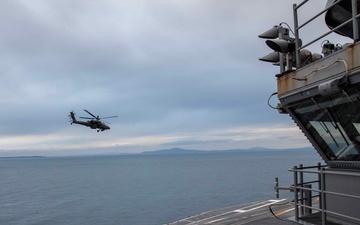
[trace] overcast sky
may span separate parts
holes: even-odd
[[[302,1],[280,0],[273,1],[263,0],[244,1],[238,0],[123,0],[119,1],[111,0],[2,0],[0,4],[0,155],[27,155],[31,154],[56,155],[115,152],[136,152],[177,147],[181,148],[205,150],[220,149],[239,149],[255,147],[280,148],[291,148],[311,146],[307,140],[292,121],[288,115],[281,115],[267,105],[268,98],[276,89],[275,75],[280,69],[257,59],[272,51],[256,36],[282,21],[293,27],[292,4]],[[69,123],[68,113],[73,110],[77,116],[88,116],[83,108],[101,117],[118,115],[118,118],[109,119],[111,130],[99,133],[84,126]],[[305,16],[325,7],[326,1],[317,1],[304,11]],[[314,30],[327,30],[322,19]],[[270,101],[274,106],[277,102],[276,97]]]

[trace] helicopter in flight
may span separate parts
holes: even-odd
[[[78,124],[90,127],[92,129],[97,129],[97,132],[102,131],[109,130],[110,128],[109,126],[104,123],[109,123],[107,122],[102,122],[101,119],[111,118],[118,117],[116,116],[112,116],[100,118],[99,116],[96,116],[89,112],[88,110],[84,109],[85,113],[86,112],[93,117],[81,117],[79,118],[86,119],[90,119],[87,121],[78,121],[75,117],[75,113],[72,111],[71,111],[69,116],[71,120],[71,124]]]

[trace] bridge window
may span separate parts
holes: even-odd
[[[336,96],[328,97],[320,97],[309,99],[290,108],[290,110],[300,122],[305,132],[310,134],[328,160],[353,161],[360,161],[360,97],[355,86]]]

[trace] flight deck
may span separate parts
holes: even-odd
[[[294,207],[292,203],[285,199],[280,200],[271,200],[261,201],[214,210],[206,212],[196,215],[174,222],[166,224],[167,225],[235,225],[247,224],[258,225],[279,225],[293,224],[295,223],[288,219],[289,218],[294,216]]]
[[[292,225],[296,224],[309,225],[321,225],[322,221],[321,212],[313,213],[304,213],[307,215],[302,215],[296,222],[295,215],[295,209],[294,202],[287,199],[270,200],[260,201],[239,205],[213,210],[189,217],[170,223],[164,225],[244,225],[248,224],[255,225]],[[319,205],[319,199],[315,197],[312,201],[313,205]],[[338,225],[342,223],[336,223],[332,221],[326,221],[326,225]]]

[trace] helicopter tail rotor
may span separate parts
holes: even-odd
[[[72,110],[70,113],[70,115],[68,115],[70,119],[71,124],[76,121],[75,114]]]

